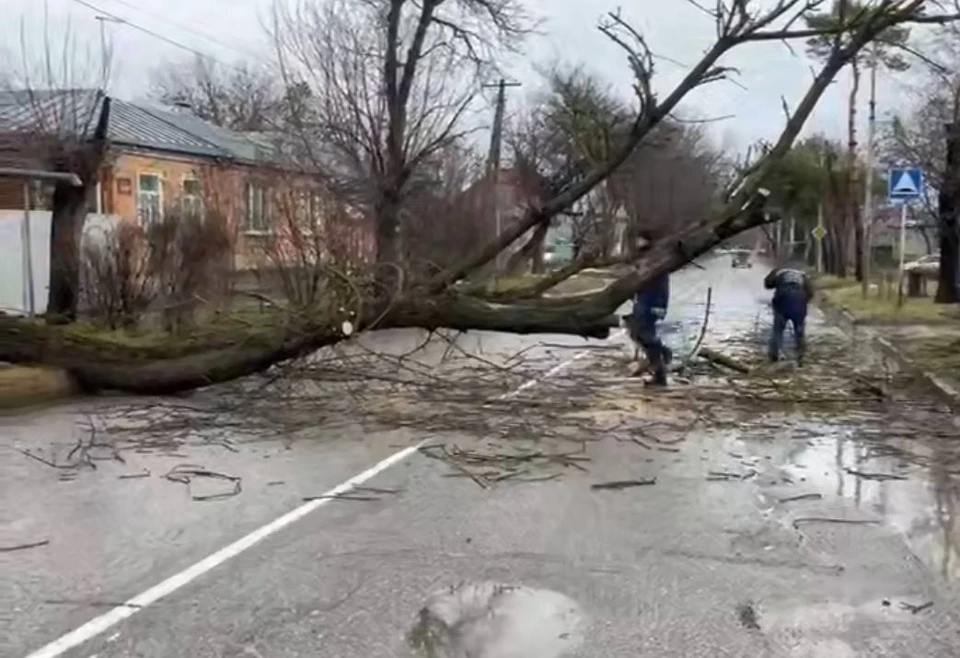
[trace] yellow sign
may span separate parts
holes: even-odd
[[[810,232],[816,240],[821,241],[823,240],[826,234],[826,230],[824,229],[822,225],[818,225]]]

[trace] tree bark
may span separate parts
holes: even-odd
[[[65,182],[57,182],[54,190],[51,222],[47,319],[51,323],[70,322],[76,320],[79,297],[80,267],[80,244],[84,224],[88,210],[88,200],[97,183],[106,154],[111,102],[110,97],[104,97],[101,103],[99,116],[90,143],[82,146],[76,152],[64,154],[62,162],[57,163],[56,170],[77,173],[82,182],[82,186],[72,186]]]
[[[937,291],[933,300],[937,303],[947,303],[951,304],[960,302],[960,291],[958,291],[958,268],[960,261],[960,233],[957,214],[960,191],[960,162],[958,156],[960,124],[947,124],[945,128],[947,141],[945,174],[939,195],[939,210],[940,256]]]
[[[532,273],[542,273],[544,268],[543,257],[544,242],[550,223],[541,223],[535,228],[526,242],[520,249],[510,256],[505,269],[512,273],[521,271],[529,264]]]
[[[858,187],[857,137],[856,130],[856,112],[860,83],[860,75],[859,58],[855,57],[851,62],[852,83],[849,98],[848,121],[848,159],[846,195],[847,221],[853,223],[854,261],[855,279],[860,282],[863,276],[862,243],[864,238],[862,225],[859,219],[859,196],[856,191]],[[846,259],[847,255],[842,255]]]
[[[83,227],[88,210],[87,200],[91,189],[86,185],[77,187],[65,182],[57,182],[54,190],[50,232],[50,255],[49,288],[47,310],[47,318],[51,323],[76,321],[78,307],[80,270],[80,244]]]

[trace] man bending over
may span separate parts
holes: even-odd
[[[772,305],[774,315],[773,328],[769,343],[768,356],[773,363],[779,360],[785,326],[789,322],[792,326],[796,344],[798,365],[802,365],[805,353],[805,323],[808,306],[813,296],[813,287],[809,277],[802,271],[790,268],[776,268],[765,277],[764,288],[774,290]]]

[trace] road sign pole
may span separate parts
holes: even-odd
[[[907,220],[907,204],[905,200],[901,206],[901,210],[899,232],[899,268],[900,276],[903,276],[905,261],[906,224]]]
[[[823,273],[823,239],[824,233],[823,222],[824,218],[823,213],[823,205],[822,202],[818,204],[818,209],[817,226],[815,230],[816,248],[816,270],[818,274]]]

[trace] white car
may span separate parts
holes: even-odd
[[[940,255],[938,251],[924,256],[918,259],[905,264],[904,269],[905,272],[915,272],[930,277],[935,277],[939,275]]]

